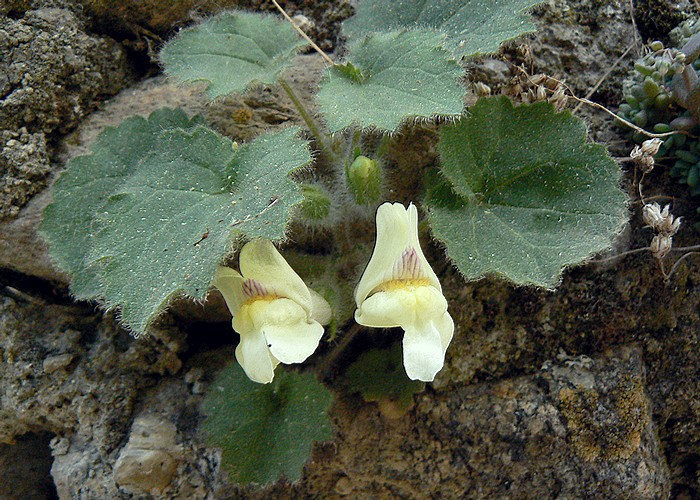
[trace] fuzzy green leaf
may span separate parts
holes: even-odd
[[[430,215],[430,223],[434,236],[446,245],[448,255],[468,280],[489,273],[500,274],[516,283],[552,287],[556,284],[564,267],[581,261],[591,254],[607,248],[627,218],[627,197],[619,187],[620,174],[618,166],[608,155],[602,145],[587,143],[585,124],[568,112],[556,113],[550,104],[544,103],[514,107],[508,98],[480,99],[470,111],[470,115],[456,124],[442,128],[439,146],[443,179],[429,179],[427,199]]]
[[[204,412],[207,417],[203,424],[210,446],[222,448],[222,465],[236,482],[267,484],[275,481],[283,476],[292,481],[299,480],[304,465],[308,460],[313,442],[329,440],[332,436],[331,426],[327,413],[332,397],[329,391],[315,379],[313,374],[299,374],[278,369],[272,384],[258,384],[250,381],[238,364],[234,362],[221,371],[212,385],[204,400]]]
[[[361,0],[354,16],[343,23],[343,31],[350,37],[359,37],[372,32],[387,31],[405,28],[414,29],[432,29],[447,35],[447,47],[458,56],[467,56],[495,52],[501,43],[527,32],[535,31],[535,27],[523,11],[539,3],[538,0]]]
[[[331,131],[335,132],[353,124],[365,127],[373,125],[381,129],[394,130],[408,117],[429,117],[435,115],[458,115],[462,112],[465,89],[457,82],[463,70],[441,46],[445,38],[437,33],[418,31],[403,31],[372,35],[352,45],[348,58],[351,63],[330,68],[323,80],[317,98]]]
[[[345,374],[346,383],[350,391],[360,393],[365,401],[376,402],[383,400],[395,402],[404,410],[410,406],[413,401],[413,395],[424,390],[425,383],[407,378],[403,365],[402,343],[395,343],[391,347],[383,349],[373,349],[361,354],[357,360],[349,366]]]
[[[91,245],[94,216],[114,191],[115,185],[134,171],[144,152],[155,148],[159,137],[156,131],[177,128],[189,130],[202,123],[201,117],[196,117],[191,120],[180,110],[162,109],[153,113],[148,120],[133,118],[126,120],[117,128],[106,128],[91,147],[91,154],[74,158],[68,164],[68,170],[59,177],[52,189],[53,203],[45,209],[41,230],[42,235],[49,244],[51,254],[58,266],[72,276],[71,291],[78,299],[91,299],[100,295],[99,266],[88,266],[85,259]]]
[[[161,50],[161,57],[166,73],[183,82],[208,81],[207,93],[212,100],[220,96],[243,91],[253,82],[272,84],[283,69],[291,64],[298,49],[306,44],[297,34],[290,24],[272,16],[238,11],[231,11],[222,13],[195,27],[182,31]]]
[[[184,294],[203,299],[219,262],[238,237],[280,239],[283,235],[290,208],[302,199],[299,189],[288,177],[289,172],[308,163],[310,158],[306,143],[295,137],[295,129],[261,137],[235,150],[230,140],[187,118],[181,111],[159,110],[146,119],[132,116],[117,128],[104,131],[92,147],[92,154],[74,159],[53,188],[54,203],[45,211],[42,231],[58,264],[73,275],[72,291],[81,298],[101,298],[107,307],[121,307],[122,321],[136,332],[142,332],[174,295]]]

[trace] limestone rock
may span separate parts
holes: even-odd
[[[55,489],[50,475],[51,457],[49,445],[50,435],[46,433],[29,434],[18,437],[13,444],[0,444],[0,498],[7,499],[52,498],[55,494]]]
[[[308,474],[298,493],[324,497],[337,493],[360,497],[397,496],[415,498],[435,497],[450,498],[547,498],[551,497],[578,498],[598,497],[613,498],[664,498],[670,494],[669,474],[651,417],[651,404],[644,391],[645,373],[638,348],[621,348],[600,358],[573,358],[563,362],[547,362],[541,371],[529,376],[470,386],[455,387],[442,393],[426,393],[419,397],[414,417],[401,422],[384,420],[368,405],[358,410],[349,402],[342,403],[333,412],[341,429],[335,457],[330,454],[308,466]]]
[[[124,51],[113,40],[93,37],[87,34],[76,16],[69,9],[53,8],[27,10],[21,19],[0,18],[0,53],[4,54],[0,62],[0,118],[0,129],[15,130],[25,126],[31,133],[39,132],[50,133],[54,131],[65,132],[74,127],[95,105],[96,98],[116,93],[129,78]]]
[[[57,268],[50,257],[46,243],[40,237],[38,233],[43,211],[50,200],[49,191],[45,190],[32,198],[14,219],[0,221],[0,266],[22,274],[47,280],[55,284],[68,284],[68,276]]]
[[[181,364],[176,353],[184,347],[182,341],[165,331],[145,339],[135,339],[118,327],[110,317],[104,318],[90,307],[52,305],[40,302],[34,303],[0,296],[0,442],[12,442],[14,437],[30,431],[48,431],[58,435],[87,435],[96,452],[109,453],[123,438],[123,434],[130,424],[129,417],[140,390],[150,384],[149,375],[177,372]]]
[[[171,483],[175,475],[178,463],[178,458],[181,452],[176,443],[176,426],[155,415],[148,415],[137,418],[132,425],[129,441],[120,454],[114,466],[114,481],[122,489],[131,494],[158,494]]]
[[[45,134],[41,133],[29,134],[26,128],[22,128],[17,131],[6,130],[0,131],[0,222],[3,218],[14,217],[30,198],[44,187],[51,169],[47,151]]]
[[[183,26],[191,22],[216,13],[223,9],[243,9],[255,12],[277,12],[273,4],[267,0],[123,0],[116,2],[109,0],[76,0],[83,6],[85,11],[98,26],[108,25],[111,30],[134,31],[139,32],[144,29],[162,35],[170,33],[174,26]],[[303,0],[292,3],[282,4],[291,16],[300,15],[307,17],[313,24],[304,27],[307,33],[326,51],[332,50],[338,37],[341,22],[352,13],[350,2],[329,0]],[[136,24],[142,29],[135,29]]]

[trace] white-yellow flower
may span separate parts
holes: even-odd
[[[428,263],[420,247],[418,236],[416,207],[412,204],[407,209],[400,203],[385,203],[379,207],[376,217],[377,235],[373,254],[355,291],[356,309],[355,318],[358,323],[366,326],[385,328],[401,326],[405,332],[403,340],[403,358],[407,375],[412,379],[431,382],[443,365],[446,350],[453,336],[454,324],[447,310],[447,303],[436,275]]]
[[[239,260],[240,273],[226,267],[219,267],[213,284],[222,294],[233,317],[232,322],[233,329],[240,334],[240,342],[235,352],[238,361],[250,379],[261,384],[273,381],[275,367],[281,362],[287,364],[304,362],[316,349],[324,330],[322,324],[327,324],[331,316],[330,306],[321,296],[309,288],[281,255],[270,241],[261,239],[248,242],[241,250]]]

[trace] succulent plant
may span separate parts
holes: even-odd
[[[676,160],[669,173],[681,183],[689,186],[691,196],[700,196],[700,145],[697,139],[700,129],[700,20],[690,19],[673,29],[669,35],[673,47],[666,48],[661,41],[651,42],[648,53],[635,62],[634,69],[623,83],[624,102],[619,107],[619,115],[640,127],[659,133],[681,130],[687,131],[692,135],[676,134],[666,137],[658,152],[658,157]],[[634,130],[630,135],[635,142],[640,143],[648,138],[643,134]]]

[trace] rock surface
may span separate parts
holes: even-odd
[[[2,130],[0,137],[0,162],[2,166],[2,177],[0,177],[0,193],[2,197],[0,203],[0,220],[11,217],[15,217],[32,196],[42,189],[51,170],[47,150],[46,139],[43,133],[30,134],[24,127],[16,131],[10,130]]]
[[[157,415],[139,417],[134,420],[127,445],[121,451],[114,466],[114,479],[117,486],[128,493],[135,494],[151,494],[158,495],[171,483],[176,473],[179,455],[181,451],[176,444],[176,426]]]
[[[54,281],[61,281],[61,274],[52,268],[43,244],[36,234],[41,211],[48,200],[47,195],[30,207],[31,199],[49,184],[53,173],[60,168],[55,164],[54,145],[57,137],[72,130],[105,98],[116,93],[132,80],[132,70],[122,46],[110,39],[89,34],[68,0],[13,2],[5,6],[11,15],[0,17],[0,147],[0,267]]]
[[[669,493],[668,472],[652,420],[650,402],[644,391],[645,377],[639,349],[621,348],[595,360],[584,356],[561,362],[547,362],[541,370],[529,376],[456,388],[450,391],[419,395],[414,413],[400,422],[386,421],[373,406],[356,407],[353,401],[341,401],[333,412],[340,430],[336,442],[338,452],[307,467],[308,474],[296,493],[331,498],[347,495],[358,497],[522,498],[543,497],[583,498],[594,496],[609,498],[629,497],[642,498],[666,497]]]
[[[50,475],[51,464],[53,459],[49,445],[50,435],[46,433],[40,434],[28,434],[17,438],[12,445],[0,443],[0,498],[6,499],[55,498],[56,491]]]
[[[182,106],[189,114],[201,113],[218,131],[243,142],[263,131],[304,124],[278,87],[258,88],[209,106],[198,88],[177,87],[158,77],[144,80],[102,104],[130,80],[127,45],[88,30],[127,31],[151,42],[196,18],[190,2],[103,2],[99,0],[15,0],[1,6],[0,53],[10,55],[0,60],[1,189],[12,184],[12,199],[3,198],[4,221],[0,221],[0,438],[0,489],[10,481],[20,491],[56,491],[60,498],[120,498],[459,497],[490,498],[553,497],[692,498],[698,496],[698,450],[700,446],[700,271],[689,259],[666,287],[648,255],[635,255],[606,266],[590,264],[568,270],[555,293],[514,287],[492,278],[466,284],[445,262],[443,250],[427,243],[426,254],[440,276],[457,328],[443,371],[403,417],[388,420],[375,405],[341,392],[342,362],[330,375],[337,397],[330,413],[336,434],[332,443],[318,444],[299,484],[281,481],[265,489],[231,484],[220,470],[220,451],[207,448],[199,430],[201,400],[217,369],[230,359],[238,338],[231,330],[227,308],[214,296],[210,305],[177,303],[150,337],[135,339],[92,305],[72,303],[66,293],[67,278],[55,269],[37,233],[41,212],[50,199],[45,187],[72,156],[86,153],[99,131],[137,113],[145,115],[160,106]],[[501,54],[470,64],[472,75],[501,91],[518,75],[511,62],[564,79],[582,96],[630,45],[634,33],[627,0],[553,0],[533,10],[540,31],[514,43]],[[403,129],[390,155],[397,174],[390,185],[397,200],[418,199],[422,170],[436,163],[435,132],[430,126]],[[304,15],[325,49],[335,46],[339,20],[350,13],[350,2],[304,2],[286,2],[291,15]],[[288,78],[309,106],[322,66],[317,56],[302,56]],[[594,98],[610,106],[616,103],[621,74],[634,58],[629,55],[605,81]],[[593,135],[615,149],[620,140],[606,115],[587,111]],[[23,484],[7,463],[13,455],[37,464],[36,485]],[[623,245],[648,245],[648,233],[634,217]],[[398,336],[398,331],[362,336],[360,346],[349,348],[351,358],[380,336]],[[200,3],[203,12],[234,2]],[[693,238],[682,229],[677,238],[680,244]],[[249,1],[237,4],[255,8],[263,2]],[[369,231],[357,238],[371,245]]]
[[[42,8],[26,11],[22,19],[3,18],[0,22],[0,51],[3,55],[0,65],[0,128],[14,130],[25,126],[31,133],[40,132],[48,134],[54,131],[65,133],[71,129],[94,108],[96,97],[113,95],[129,80],[128,67],[123,49],[111,39],[90,36],[85,32],[81,22],[72,11],[66,8]]]

